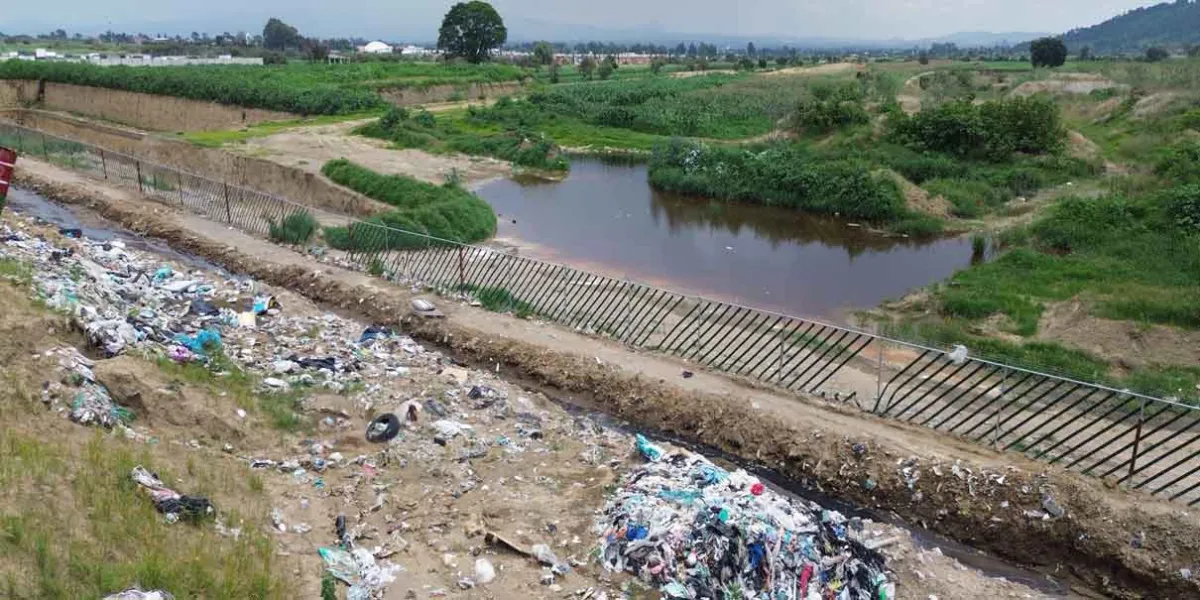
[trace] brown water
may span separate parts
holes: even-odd
[[[532,254],[678,290],[797,315],[839,319],[851,310],[868,308],[944,278],[971,263],[971,244],[965,237],[922,240],[887,237],[837,219],[816,217],[788,209],[710,201],[654,191],[648,184],[646,166],[606,164],[596,159],[575,159],[569,177],[561,182],[499,180],[483,185],[477,192],[501,214],[499,235],[533,246]]]

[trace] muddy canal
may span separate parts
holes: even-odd
[[[849,311],[873,307],[883,301],[944,278],[971,262],[970,240],[962,237],[927,240],[889,238],[841,220],[808,216],[793,210],[741,204],[729,204],[656,192],[648,185],[646,166],[607,164],[595,159],[575,159],[569,177],[561,182],[498,180],[482,185],[477,191],[500,215],[499,236],[522,246],[525,254],[658,284],[673,289],[804,316],[840,319]]]

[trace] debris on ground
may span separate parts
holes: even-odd
[[[141,486],[153,502],[156,509],[164,515],[165,520],[169,523],[174,523],[182,519],[197,521],[216,514],[211,502],[207,498],[183,495],[167,487],[155,474],[151,473],[139,464],[131,473],[132,479]]]
[[[174,600],[174,596],[167,592],[159,590],[147,591],[142,591],[137,588],[132,588],[121,592],[107,596],[102,600]]]
[[[774,492],[743,470],[728,472],[701,456],[681,449],[667,452],[638,435],[635,446],[648,462],[624,474],[596,524],[601,535],[600,560],[609,571],[631,573],[661,590],[665,598],[769,598],[775,600],[799,600],[832,597],[859,600],[894,598],[894,584],[889,581],[883,556],[869,548],[862,536],[863,522],[810,503]]]

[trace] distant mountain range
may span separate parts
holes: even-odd
[[[1094,26],[1068,31],[1063,38],[1070,51],[1076,52],[1084,46],[1089,46],[1095,54],[1106,54],[1141,51],[1152,46],[1160,46],[1168,48],[1179,48],[1200,43],[1200,3],[1184,0],[1171,3],[1165,3],[1143,8],[1138,8]]]
[[[510,42],[544,40],[575,43],[593,41],[627,43],[639,42],[672,45],[679,43],[704,42],[724,46],[742,48],[750,41],[761,47],[777,47],[786,45],[798,49],[851,49],[926,48],[935,43],[953,43],[961,47],[987,47],[1016,45],[1048,34],[1043,33],[1023,32],[996,33],[988,32],[962,32],[934,38],[910,39],[895,38],[882,40],[852,38],[763,35],[753,36],[743,35],[682,33],[668,31],[662,25],[655,23],[633,28],[607,28],[590,25],[564,24],[528,19],[515,19],[508,23]]]

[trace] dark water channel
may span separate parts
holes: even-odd
[[[837,318],[850,310],[870,308],[883,301],[944,278],[971,262],[970,241],[963,237],[922,240],[887,237],[838,219],[809,216],[794,210],[742,204],[729,204],[657,192],[647,184],[647,166],[608,164],[596,159],[575,159],[569,176],[562,182],[499,180],[483,185],[476,191],[501,214],[499,235],[532,247],[532,255],[651,283],[677,290],[803,316]]]
[[[14,187],[9,190],[6,207],[24,215],[39,218],[62,229],[78,229],[84,237],[98,241],[120,241],[129,248],[154,253],[192,268],[212,270],[225,273],[223,269],[198,256],[174,250],[164,242],[146,238],[132,231],[125,229],[87,209],[79,207],[69,208],[51,201],[31,191]]]

